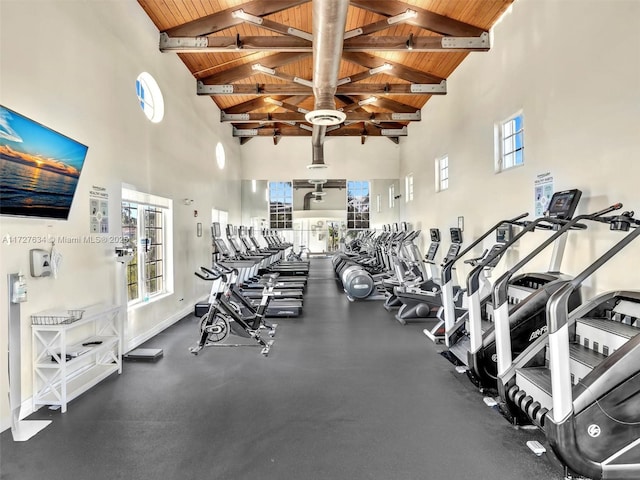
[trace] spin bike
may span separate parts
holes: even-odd
[[[239,273],[237,269],[233,269],[217,264],[212,271],[205,267],[200,267],[200,271],[196,271],[195,275],[204,280],[213,282],[208,304],[196,304],[196,316],[200,312],[205,312],[201,315],[200,328],[200,337],[197,344],[189,350],[196,355],[205,347],[234,347],[251,346],[262,347],[261,354],[267,357],[274,340],[265,341],[260,334],[265,330],[272,338],[275,334],[277,325],[267,322],[264,315],[271,299],[274,295],[273,291],[277,274],[270,274],[263,277],[267,280],[261,301],[257,309],[246,299],[236,287],[237,278]],[[253,339],[256,343],[221,343],[228,337],[230,333],[240,337]]]

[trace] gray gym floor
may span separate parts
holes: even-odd
[[[190,317],[179,322],[144,346],[164,348],[164,357],[156,363],[126,362],[122,376],[113,376],[72,402],[66,414],[42,408],[31,419],[51,418],[54,423],[27,442],[14,443],[8,430],[0,436],[0,478],[10,480],[125,479],[129,480],[188,479],[244,480],[325,479],[427,480],[462,479],[494,480],[563,479],[562,472],[543,457],[535,457],[524,444],[530,439],[543,440],[540,433],[515,428],[482,402],[482,395],[439,354],[421,333],[421,325],[400,326],[379,302],[350,303],[335,285],[330,259],[313,259],[304,305],[305,315],[297,319],[280,319],[275,345],[268,359],[261,356],[257,348],[209,348],[195,357],[187,351],[197,338],[198,320]]]

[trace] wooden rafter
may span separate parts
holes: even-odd
[[[169,52],[186,53],[269,51],[288,52],[312,52],[312,43],[305,39],[289,36],[238,36],[184,37],[174,37],[161,36],[160,47],[161,51]],[[449,41],[459,37],[423,36],[409,36],[362,36],[346,39],[343,45],[343,52],[364,52],[397,51],[418,53],[423,52],[432,52],[487,51],[490,47],[488,36],[473,41],[463,37],[466,41],[453,44]]]
[[[414,83],[425,84],[432,84],[441,83],[444,79],[431,74],[420,71],[386,59],[365,53],[353,52],[343,52],[342,58],[356,64],[369,69],[380,67],[386,64],[392,66],[391,70],[387,70],[383,73]]]
[[[163,31],[171,37],[184,36],[202,36],[211,34],[239,24],[245,20],[232,14],[241,9],[249,14],[259,17],[276,13],[308,2],[311,0],[256,0],[243,4],[240,7],[236,6],[221,11]]]
[[[469,36],[479,36],[486,32],[483,29],[415,6],[396,0],[350,0],[352,6],[386,16],[395,16],[404,13],[409,9],[415,11],[417,14],[415,18],[408,19],[406,23],[437,33],[444,35]]]
[[[221,122],[230,122],[236,124],[262,123],[293,122],[299,123],[306,122],[304,113],[297,110],[297,107],[288,104],[284,104],[279,106],[292,111],[286,112],[276,112],[231,114],[227,112],[221,112]],[[370,113],[364,110],[360,112],[349,112],[345,122],[359,122],[382,123],[405,121],[420,121],[420,110],[411,112],[411,116],[404,117],[395,113]]]
[[[228,84],[243,79],[260,72],[253,69],[254,63],[259,63],[263,66],[272,69],[299,61],[310,56],[312,53],[304,52],[285,52],[283,53],[277,53],[261,58],[258,62],[248,63],[235,67],[201,78],[201,81],[205,84]]]
[[[264,95],[268,96],[277,95],[301,95],[303,94],[312,95],[312,88],[302,85],[280,83],[282,84],[257,84],[213,85],[198,84],[198,95],[218,95],[222,96],[227,95]],[[446,94],[446,86],[438,84],[425,84],[432,87],[432,90],[414,90],[415,85],[407,84],[374,84],[350,83],[337,87],[337,93],[345,95],[421,95]]]

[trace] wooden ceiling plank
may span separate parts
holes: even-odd
[[[410,9],[417,13],[417,17],[408,19],[406,23],[437,33],[444,35],[465,36],[479,36],[486,31],[483,29],[409,4],[395,0],[351,0],[350,5],[359,8],[387,16],[395,16],[403,13]]]
[[[265,107],[264,97],[257,97],[250,100],[233,106],[225,109],[224,110],[225,113],[232,114],[245,113]],[[273,97],[277,100],[284,100],[290,98],[285,96],[280,97]]]
[[[171,37],[180,36],[201,36],[211,34],[239,24],[244,22],[243,18],[234,17],[232,13],[241,9],[250,14],[259,17],[271,14],[306,3],[311,0],[256,0],[245,3],[240,6],[234,6],[222,11],[168,29],[163,32]]]
[[[281,52],[261,58],[259,62],[248,63],[222,71],[218,73],[202,78],[201,81],[206,84],[227,84],[250,76],[259,72],[251,67],[255,63],[259,63],[265,67],[273,69],[290,63],[298,61],[311,55],[311,53],[303,52]]]
[[[385,64],[392,65],[392,69],[385,71],[385,74],[406,80],[410,82],[424,84],[440,84],[444,79],[422,71],[416,70],[396,62],[362,52],[343,52],[342,58],[366,68],[371,69],[383,66]]]

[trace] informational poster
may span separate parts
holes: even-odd
[[[534,185],[534,215],[536,218],[542,216],[547,210],[554,191],[553,186],[553,178],[550,172],[547,172],[542,174],[537,175]]]
[[[90,191],[90,233],[109,233],[108,208],[108,193],[105,188],[93,185]]]

